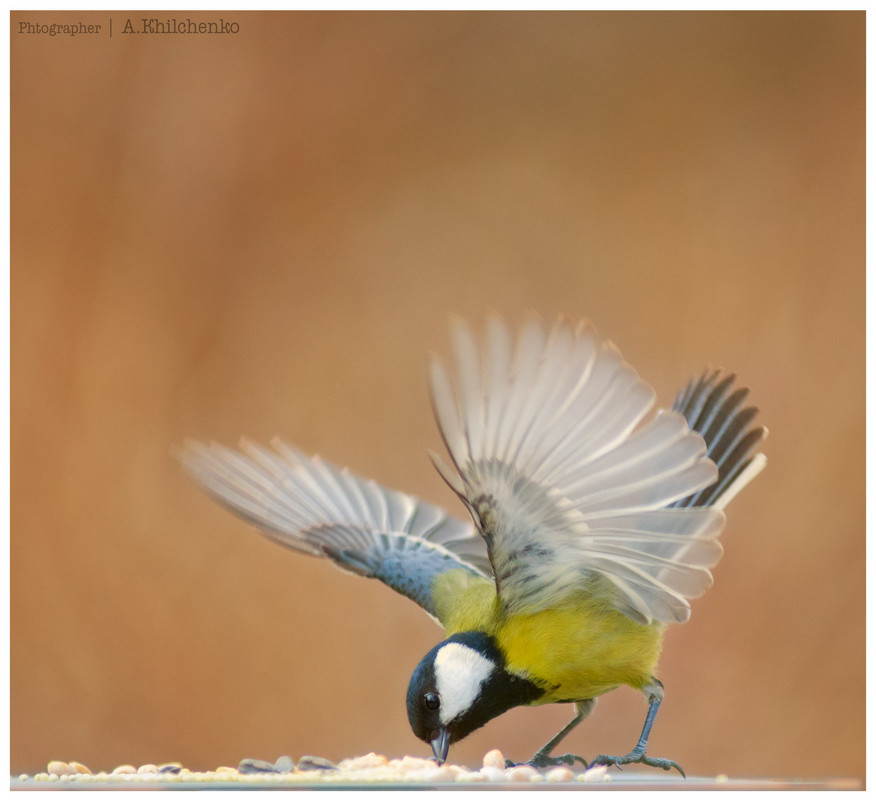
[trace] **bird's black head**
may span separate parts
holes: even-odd
[[[463,632],[452,636],[436,646],[425,655],[412,674],[407,693],[407,708],[409,721],[415,735],[432,746],[436,759],[445,762],[450,745],[514,706],[530,703],[543,693],[542,689],[526,679],[506,672],[504,658],[493,639],[480,632]]]

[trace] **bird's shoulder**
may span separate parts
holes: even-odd
[[[444,628],[447,636],[466,631],[477,631],[492,635],[503,620],[503,612],[493,580],[464,569],[453,569],[436,575],[432,582],[431,594],[435,611],[435,615]]]

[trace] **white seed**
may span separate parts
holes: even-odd
[[[381,767],[388,764],[388,760],[386,756],[371,752],[369,754],[353,758],[343,760],[339,763],[339,767],[343,770],[355,770],[367,768]]]
[[[528,782],[532,781],[534,776],[539,776],[538,771],[533,767],[529,765],[518,765],[505,770],[506,779],[511,782]]]
[[[609,780],[607,765],[597,765],[591,768],[590,768],[577,776],[577,781],[587,782],[604,781]]]
[[[68,763],[61,761],[53,760],[48,763],[47,770],[48,773],[56,776],[67,775],[75,772]]]
[[[136,773],[139,775],[150,774],[154,774],[158,772],[158,767],[154,764],[145,764],[137,768]]]
[[[484,755],[483,762],[483,767],[491,767],[501,769],[505,769],[505,757],[499,749],[493,749]]]
[[[129,764],[121,765],[113,769],[112,773],[113,775],[136,774],[137,772],[137,768]]]
[[[501,782],[505,780],[504,770],[490,765],[488,765],[481,768],[480,773],[486,777],[489,782]]]
[[[488,781],[487,776],[480,772],[463,772],[457,773],[455,781],[460,783],[479,782],[483,782]]]
[[[430,783],[450,782],[454,781],[457,771],[453,770],[453,766],[447,764],[440,766],[434,765],[429,769],[423,771],[423,781]]]
[[[86,766],[81,763],[74,761],[68,762],[70,769],[71,767],[76,774],[91,775],[92,771]]]
[[[423,770],[435,767],[437,765],[433,760],[407,755],[397,761],[402,772],[409,772],[415,770]]]
[[[552,783],[565,782],[573,781],[575,777],[573,772],[570,768],[563,766],[557,766],[546,773],[545,780]]]

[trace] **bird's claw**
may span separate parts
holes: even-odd
[[[677,762],[669,759],[651,757],[642,752],[634,751],[624,756],[599,755],[589,766],[592,767],[599,765],[614,765],[621,769],[623,765],[632,764],[640,764],[669,771],[673,768],[679,771],[683,778],[687,778],[685,772]]]

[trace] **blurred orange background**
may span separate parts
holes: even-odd
[[[275,546],[200,493],[171,452],[186,436],[234,444],[241,434],[263,442],[275,435],[377,480],[464,513],[425,456],[440,445],[426,393],[424,367],[429,349],[447,353],[447,320],[454,313],[478,322],[492,309],[518,324],[528,311],[591,318],[668,404],[687,377],[712,363],[738,372],[769,429],[767,470],[731,505],[715,586],[668,635],[660,674],[667,691],[649,750],[704,776],[864,776],[865,727],[865,91],[865,13],[175,13],[180,20],[233,19],[240,31],[230,35],[122,34],[129,13],[11,13],[12,192],[11,367],[11,770],[42,771],[49,759],[79,760],[95,770],[174,759],[201,770],[251,757],[315,754],[334,760],[366,752],[428,754],[408,728],[403,699],[410,671],[441,633],[416,606],[382,587]],[[453,748],[451,759],[476,765],[489,747],[525,759],[572,716],[563,706],[512,711]],[[577,754],[626,753],[638,737],[646,708],[639,694],[624,688],[602,698],[593,716],[568,739]],[[100,35],[54,36],[19,33],[21,21],[100,23]]]

